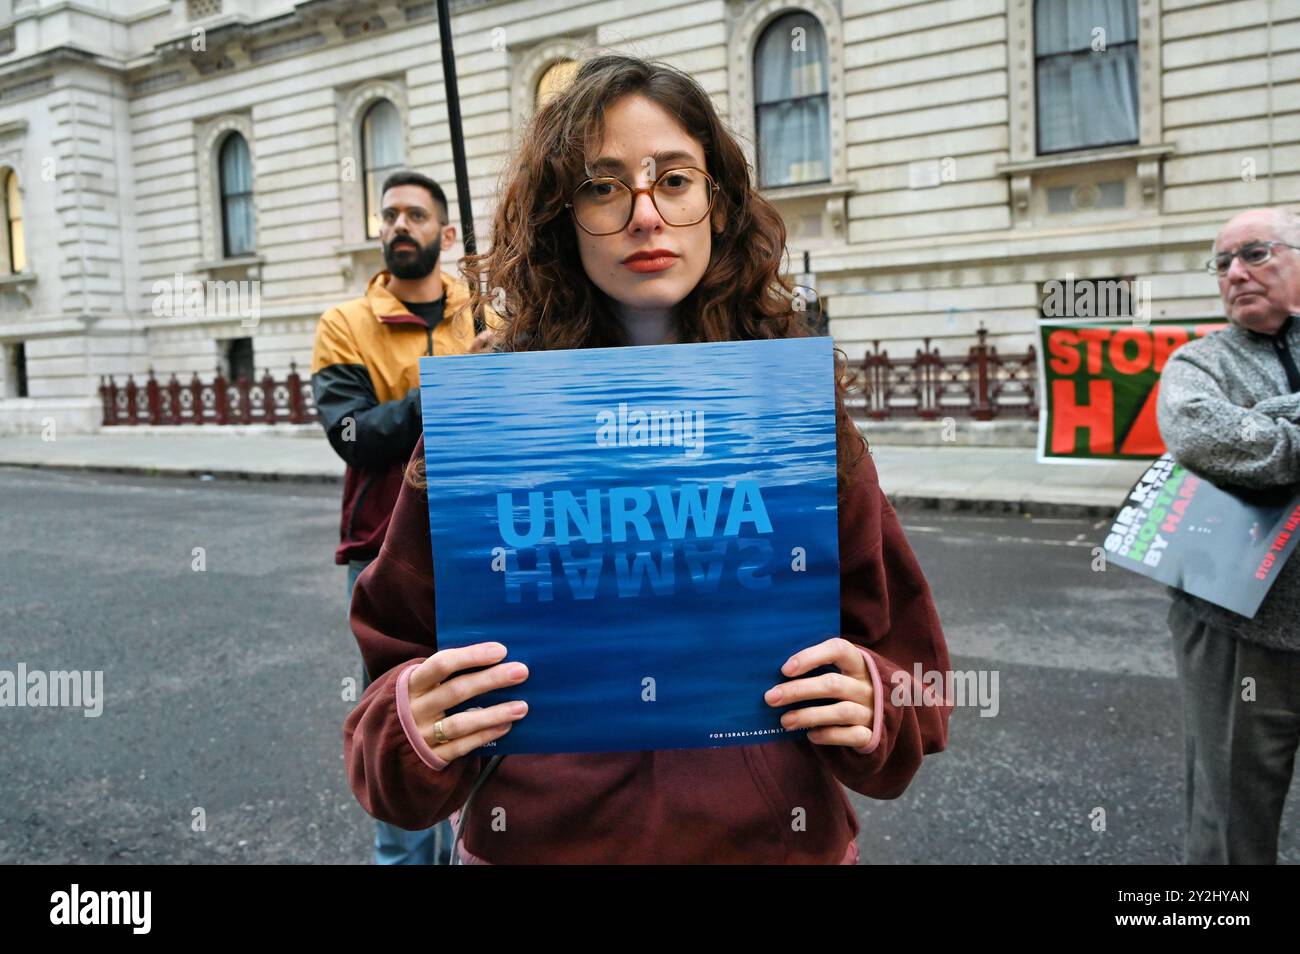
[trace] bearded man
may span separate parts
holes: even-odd
[[[487,328],[476,330],[465,285],[443,274],[439,266],[440,253],[455,244],[456,228],[450,225],[446,195],[435,181],[417,172],[401,170],[383,182],[380,200],[380,240],[387,269],[370,278],[365,295],[324,312],[316,330],[311,370],[313,397],[329,442],[346,464],[336,564],[346,565],[349,602],[356,579],[379,553],[403,479],[403,472],[422,433],[418,362],[420,357],[472,353],[489,348],[496,315],[487,313]],[[376,820],[375,861],[380,864],[447,863],[451,841],[449,825],[412,833]],[[363,666],[364,689],[378,673],[366,673]]]

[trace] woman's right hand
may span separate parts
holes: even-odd
[[[528,678],[527,666],[517,662],[501,662],[507,654],[507,647],[495,641],[459,648],[440,650],[421,663],[411,674],[408,686],[411,712],[418,730],[436,756],[450,762],[507,733],[515,722],[528,712],[527,704],[521,700],[501,703],[487,708],[464,711],[448,716],[447,711],[456,705],[492,690],[520,684]],[[457,675],[461,670],[490,666],[482,671]],[[438,737],[436,726],[441,721],[442,738]]]

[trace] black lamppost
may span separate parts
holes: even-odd
[[[437,12],[450,138],[452,146],[454,171],[458,204],[460,213],[463,249],[466,255],[476,254],[476,241],[465,151],[448,0],[437,0]],[[475,314],[475,332],[481,331],[484,326],[482,316]]]
[[[828,315],[825,304],[815,288],[816,276],[811,272],[810,261],[810,253],[806,250],[803,254],[803,271],[794,276],[795,309],[803,314],[814,334],[821,335],[828,334]]]

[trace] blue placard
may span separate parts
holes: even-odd
[[[834,376],[831,338],[813,338],[422,358],[420,372],[439,649],[496,640],[531,671],[524,685],[472,699],[472,707],[524,698],[530,712],[484,753],[511,754],[693,748],[791,739],[762,695],[784,679],[779,669],[790,656],[839,632],[839,589]]]

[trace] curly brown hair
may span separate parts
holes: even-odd
[[[605,109],[626,95],[639,94],[662,106],[702,146],[708,172],[717,184],[710,262],[698,284],[673,310],[678,342],[705,342],[804,337],[811,333],[789,281],[781,275],[787,232],[778,211],[756,190],[745,154],[719,117],[708,94],[688,74],[667,65],[624,55],[596,55],[582,64],[571,85],[540,107],[525,129],[512,162],[507,166],[493,220],[491,250],[459,260],[477,315],[494,300],[505,322],[495,346],[499,352],[609,347],[627,344],[626,334],[607,295],[592,282],[581,265],[575,226],[565,205],[574,189],[588,177],[586,166],[602,139]],[[836,351],[837,469],[841,491],[866,450],[866,443],[844,407],[845,355]],[[407,478],[417,487],[425,487],[424,462],[417,459],[408,469]]]

